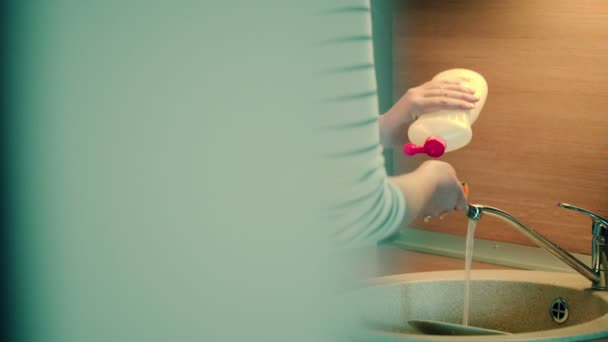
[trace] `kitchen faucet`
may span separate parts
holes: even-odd
[[[592,231],[593,235],[592,246],[592,265],[590,267],[554,243],[541,236],[533,229],[527,226],[510,214],[499,209],[483,205],[470,204],[466,215],[471,219],[478,221],[485,214],[497,217],[510,224],[519,232],[555,256],[591,281],[593,289],[602,290],[608,290],[608,219],[602,217],[588,210],[564,203],[557,204],[562,208],[568,209],[588,215],[592,220]]]

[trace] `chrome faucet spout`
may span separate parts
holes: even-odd
[[[605,272],[608,268],[608,265],[598,265],[597,269],[592,269],[575,257],[554,243],[546,239],[533,229],[529,227],[510,214],[506,212],[496,208],[483,205],[470,204],[467,213],[467,217],[477,221],[481,219],[484,214],[496,217],[510,224],[517,231],[571,267],[576,271],[591,281],[594,289],[608,290],[607,278]],[[600,216],[593,214],[592,218],[596,221],[603,220]],[[593,251],[600,251],[603,249],[594,247]],[[594,257],[593,260],[602,260],[598,257]]]
[[[467,217],[476,221],[480,220],[482,216],[482,210],[483,206],[479,205],[475,205],[469,204],[468,207],[467,213]]]

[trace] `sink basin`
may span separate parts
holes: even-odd
[[[357,317],[365,328],[363,333],[368,341],[565,341],[586,341],[608,338],[608,291],[590,290],[590,281],[577,274],[534,271],[504,270],[474,270],[471,274],[471,299],[469,325],[513,333],[509,335],[475,336],[453,336],[425,335],[406,324],[410,320],[431,320],[452,323],[462,323],[464,276],[463,271],[452,271],[413,273],[374,279],[369,287],[350,293],[357,297],[358,312],[363,312]]]

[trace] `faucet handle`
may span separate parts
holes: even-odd
[[[585,209],[571,205],[566,203],[561,202],[557,204],[563,208],[568,209],[582,213],[587,215],[591,217],[595,225],[596,224],[600,224],[604,226],[606,228],[608,228],[608,219],[602,217],[586,209]]]

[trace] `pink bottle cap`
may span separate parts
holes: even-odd
[[[437,158],[443,155],[445,151],[447,145],[444,139],[438,136],[432,136],[428,137],[423,146],[418,146],[412,143],[408,143],[403,146],[403,153],[409,156],[412,156],[419,153],[425,153],[431,157]]]

